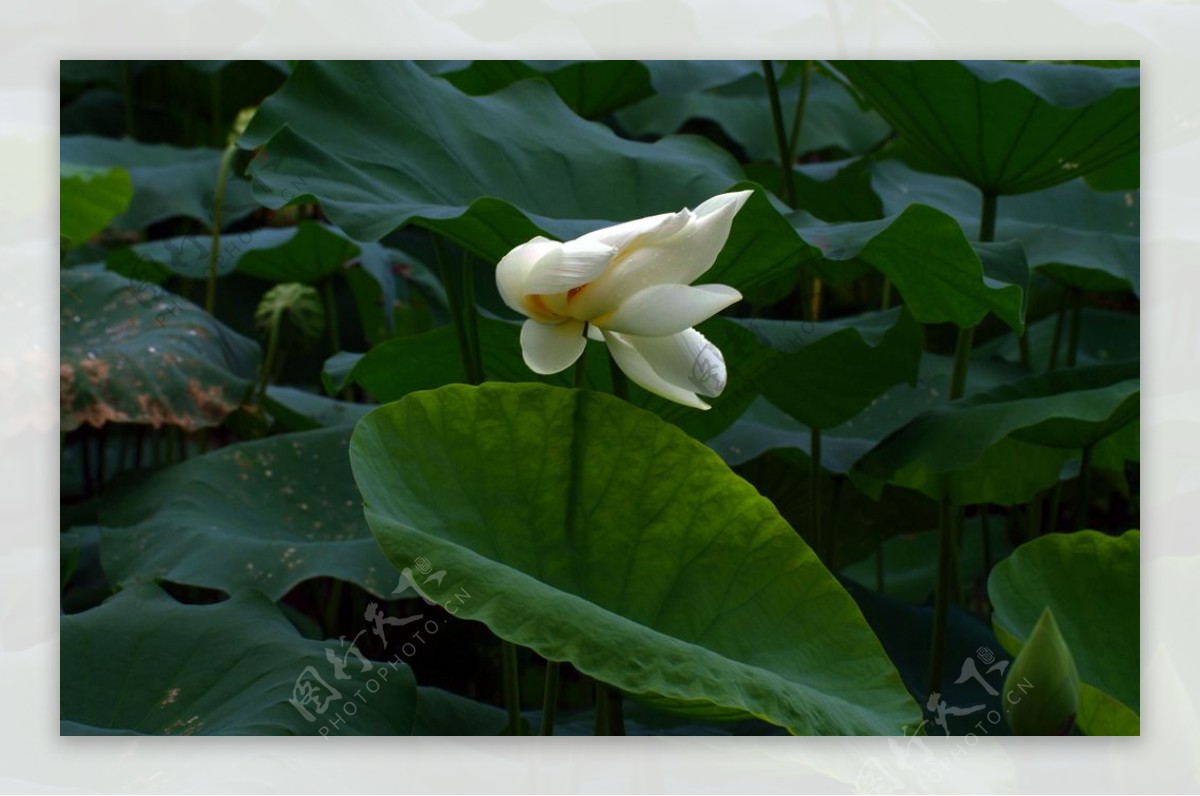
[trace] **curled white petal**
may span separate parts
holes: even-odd
[[[752,194],[750,190],[716,196],[703,203],[697,211],[690,211],[687,223],[671,235],[660,237],[620,250],[613,259],[612,266],[576,298],[577,317],[594,317],[612,311],[637,292],[655,284],[690,284],[712,267],[728,238],[734,217]]]
[[[496,278],[498,290],[505,303],[514,310],[524,315],[530,315],[523,298],[527,294],[526,283],[530,273],[538,261],[562,244],[539,236],[512,249],[498,264],[496,270]]]
[[[731,220],[754,192],[747,190],[743,191],[726,193],[715,196],[707,200],[692,211],[694,215],[701,218],[716,215],[727,216]]]
[[[577,240],[556,245],[535,262],[526,275],[523,289],[526,294],[555,294],[584,285],[600,277],[608,268],[612,258],[618,252],[615,247],[601,242]]]
[[[669,237],[685,227],[692,217],[692,212],[686,209],[675,213],[668,213],[637,219],[597,230],[582,236],[577,240],[604,243],[622,251],[628,250],[633,247]]]
[[[699,409],[706,410],[711,408],[693,392],[670,382],[659,375],[642,353],[630,343],[628,339],[618,333],[604,331],[604,338],[614,359],[623,372],[633,381],[648,391],[661,397],[672,401]]]
[[[534,372],[545,375],[559,372],[571,366],[581,355],[586,345],[584,334],[584,322],[569,320],[554,324],[543,323],[530,318],[522,326],[520,337],[523,357],[526,364]]]
[[[663,380],[679,388],[690,390],[711,397],[718,397],[725,387],[727,379],[726,365],[722,353],[699,332],[693,329],[688,329],[676,334],[660,337],[643,337],[626,335],[622,338],[637,350]]]
[[[704,321],[743,298],[738,291],[725,285],[711,285],[693,286],[670,284],[650,286],[636,293],[624,302],[612,316],[603,321],[602,326],[612,331],[642,336],[662,336],[675,334]]]

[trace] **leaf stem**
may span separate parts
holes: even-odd
[[[459,286],[452,277],[449,262],[442,239],[437,234],[431,233],[434,250],[445,292],[460,352],[460,358],[467,383],[476,384],[474,361],[472,355]]]
[[[1090,503],[1091,464],[1094,445],[1090,444],[1082,448],[1079,477],[1077,488],[1077,502],[1074,523],[1074,529],[1079,530],[1088,526],[1088,510]]]
[[[811,68],[811,62],[806,60],[801,63],[801,79],[798,100],[788,144],[788,154],[787,161],[789,168],[788,178],[790,178],[790,166],[795,163],[798,151],[800,136],[803,125],[805,110],[810,86]]]
[[[618,365],[615,359],[610,356],[609,363],[614,397],[615,396],[622,399],[628,401],[629,397],[628,378]]]
[[[790,207],[795,207],[794,187],[792,181],[792,165],[789,159],[789,146],[785,130],[778,85],[775,74],[773,63],[769,60],[763,60],[762,65],[767,88],[774,129],[780,160],[781,172],[783,183],[783,198]]]
[[[955,543],[954,508],[948,497],[942,496],[940,504],[939,544],[937,558],[937,577],[935,585],[934,623],[931,644],[929,678],[929,693],[940,692],[943,672],[943,661],[951,593],[957,552]]]
[[[585,322],[583,333],[585,340],[585,346],[575,365],[573,375],[573,386],[577,389],[584,389],[586,386],[587,377],[586,367],[587,353],[586,338],[589,324]]]
[[[516,644],[502,639],[503,674],[504,698],[509,718],[509,735],[521,735],[521,727],[519,674]]]
[[[326,325],[329,334],[330,354],[332,356],[340,352],[340,334],[336,302],[336,298],[332,276],[322,282],[322,291],[325,305]]]
[[[478,327],[478,311],[475,298],[475,284],[472,255],[465,249],[462,264],[463,306],[466,333],[468,346],[471,356],[471,370],[468,376],[472,384],[481,384],[485,379]]]
[[[1046,532],[1051,533],[1058,531],[1058,519],[1060,515],[1060,509],[1063,483],[1060,479],[1055,485],[1052,492],[1049,512],[1046,522]]]
[[[816,543],[818,555],[825,553],[827,549],[827,545],[822,528],[822,515],[820,502],[821,450],[821,432],[819,428],[813,426],[810,430],[810,473],[809,484],[811,532]],[[831,567],[833,563],[825,559],[826,566]]]
[[[624,736],[625,732],[623,713],[623,697],[617,689],[597,681],[595,735],[603,735]]]
[[[237,151],[236,136],[232,136],[223,153],[219,164],[216,187],[214,195],[212,229],[207,275],[205,308],[210,316],[215,312],[217,266],[220,255],[221,217],[228,176],[234,155]]]
[[[545,686],[540,734],[544,736],[554,735],[554,726],[559,687],[560,663],[553,661],[547,661],[545,680]]]
[[[960,327],[958,330],[949,396],[951,402],[961,397],[965,392],[971,349],[975,327]]]
[[[279,346],[279,336],[282,309],[277,308],[272,311],[271,321],[266,352],[260,368],[260,376],[256,399],[261,399],[268,385],[275,364]]]

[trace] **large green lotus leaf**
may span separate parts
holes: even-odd
[[[396,338],[382,342],[364,354],[343,352],[327,360],[322,377],[327,392],[336,393],[349,384],[359,384],[380,402],[391,402],[415,391],[431,389],[467,380],[453,327],[443,326],[419,335]],[[548,376],[532,373],[523,362],[520,340],[520,325],[481,316],[479,320],[479,335],[485,374],[490,379],[500,381],[543,381],[568,386],[574,377],[571,370]],[[603,345],[588,346],[589,355],[598,350],[598,355],[588,357],[589,372],[600,378],[607,367],[601,355],[607,355]]]
[[[330,659],[342,660],[338,645],[303,638],[272,602],[252,590],[237,594],[227,601],[210,605],[181,605],[152,583],[126,588],[95,609],[61,618],[60,695],[62,734],[221,735],[408,735],[417,709],[417,691],[411,671],[405,664],[369,662],[367,670],[352,656],[339,675]]]
[[[599,225],[693,206],[726,189],[742,176],[730,155],[700,138],[675,138],[650,145],[621,139],[603,126],[581,120],[541,81],[523,81],[485,97],[471,97],[409,62],[303,62],[281,90],[263,103],[242,140],[242,146],[267,146],[250,166],[257,197],[273,208],[305,195],[317,200],[333,222],[357,240],[371,241],[417,219],[493,262],[541,230],[564,240]]]
[[[690,119],[701,119],[715,123],[754,160],[780,160],[766,83],[759,65],[755,72],[730,83],[706,89],[700,88],[684,94],[658,94],[618,112],[616,116],[619,125],[634,136],[664,136],[680,130]],[[889,126],[874,112],[862,109],[845,88],[818,71],[812,75],[797,154],[831,148],[858,154],[866,151],[887,137]],[[789,124],[794,116],[799,92],[797,78],[780,84],[782,112]]]
[[[921,356],[916,384],[898,384],[885,391],[850,419],[822,433],[822,469],[842,475],[850,473],[856,462],[886,437],[922,413],[945,403],[953,365],[952,358],[924,352]],[[706,438],[707,444],[732,466],[741,464],[770,451],[800,451],[807,459],[811,441],[810,428],[759,396],[737,420],[717,436]],[[968,374],[965,394],[970,395],[1027,375],[1017,366],[1003,362],[982,360],[973,362]]]
[[[1140,357],[1140,315],[1085,306],[1081,311],[1080,331],[1076,362],[1077,366],[1089,366],[1136,360]],[[1029,325],[1027,333],[1027,342],[1032,369],[1036,372],[1044,371],[1048,368],[1058,317],[1056,312]],[[972,356],[980,358],[994,356],[1015,364],[1021,362],[1020,343],[1014,334],[1006,334],[975,347]],[[1064,367],[1068,348],[1068,319],[1064,319],[1064,324],[1060,335],[1057,367]]]
[[[642,77],[631,65],[638,64],[647,73],[654,90],[662,94],[689,94],[729,83],[762,70],[761,61],[480,61],[417,61],[428,73],[446,77],[469,94],[487,94],[522,79],[537,76],[546,77],[568,104],[578,112],[579,107],[570,98],[593,95],[593,105],[609,92],[615,96],[633,95],[629,87],[607,85],[607,79],[617,74],[617,65],[626,65],[637,89],[641,90]],[[571,78],[587,80],[587,86],[571,85]],[[583,67],[578,70],[570,70],[572,66]]]
[[[335,426],[352,426],[374,407],[370,405],[338,400],[297,388],[272,385],[261,398],[263,407],[285,428],[292,431],[302,431]]]
[[[251,587],[277,600],[304,580],[325,576],[352,582],[376,595],[386,596],[396,584],[394,574],[361,517],[360,500],[348,465],[347,450],[351,429],[345,426],[276,436],[257,441],[235,444],[171,467],[142,480],[124,485],[106,497],[99,514],[104,529],[101,546],[103,568],[112,583],[159,579],[233,593]]]
[[[824,260],[813,263],[820,275],[834,284],[861,275],[863,263],[890,278],[916,319],[923,323],[951,322],[961,327],[974,327],[990,312],[1016,331],[1023,330],[1025,295],[1029,270],[1020,246],[1013,243],[972,244],[954,218],[927,205],[913,204],[895,216],[880,220],[827,225],[807,223],[802,214],[793,215],[797,233],[806,243],[819,249]]]
[[[1140,291],[1140,197],[1137,191],[1100,192],[1092,188],[1081,178],[1043,190],[998,199],[995,239],[1021,241],[1030,267],[1067,285],[1086,291]],[[963,180],[915,171],[898,161],[884,161],[871,165],[873,187],[888,214],[898,213],[911,204],[920,202],[934,207],[956,218],[968,236],[978,236],[982,196],[978,189]]]
[[[102,231],[128,207],[134,193],[133,184],[128,171],[122,168],[101,168],[61,163],[60,168],[60,235],[72,244],[81,244]]]
[[[701,283],[716,283],[730,285],[749,295],[763,288],[772,294],[758,300],[767,303],[785,298],[791,287],[785,280],[799,276],[799,267],[809,264],[814,268],[820,266],[821,250],[800,237],[785,216],[787,207],[756,183],[743,181],[730,189],[755,191],[736,216],[728,239],[713,266],[697,281]],[[775,286],[781,281],[785,282],[788,290],[781,292]]]
[[[819,497],[822,514],[822,539],[813,533],[810,524],[812,516],[812,496],[808,485],[811,472],[811,460],[796,448],[763,456],[738,466],[735,472],[753,485],[758,492],[772,502],[785,520],[795,528],[810,547],[821,550],[822,561],[834,572],[867,556],[885,540],[897,534],[915,533],[937,525],[938,503],[917,491],[884,484],[877,494],[861,489],[852,481],[839,474],[821,478]]]
[[[377,295],[383,306],[391,306],[395,299],[395,279],[391,268],[392,258],[387,249],[378,243],[361,243],[353,241],[335,227],[306,220],[293,227],[263,229],[224,234],[221,239],[216,264],[218,277],[235,271],[272,282],[296,282],[316,284],[347,270],[348,265],[357,265],[378,284]],[[111,252],[105,260],[108,269],[135,279],[160,282],[172,275],[201,280],[207,278],[212,245],[210,236],[183,236],[141,243]],[[392,319],[391,313],[383,313],[383,323],[390,329]]]
[[[776,354],[772,361],[764,362],[755,376],[747,380],[772,403],[809,427],[830,428],[850,420],[889,388],[902,382],[916,383],[921,356],[922,333],[909,312],[898,307],[891,310],[820,323],[761,320],[746,321],[746,325]],[[743,352],[735,350],[732,355],[741,358]]]
[[[435,557],[448,573],[442,581],[421,586],[433,598],[465,589],[472,595],[458,615],[484,622],[498,635],[635,695],[754,715],[797,733],[894,733],[917,716],[915,706],[854,603],[768,501],[730,471],[715,454],[660,419],[605,394],[535,385],[487,385],[418,393],[373,412],[357,425],[351,445],[351,463],[364,497],[368,521],[393,564],[404,567],[417,556]]]
[[[471,95],[490,94],[520,80],[544,78],[568,106],[579,115],[588,118],[600,117],[651,95],[650,73],[642,62],[610,60],[584,61],[520,61],[474,60],[459,68],[449,68],[444,64],[422,66],[440,75],[460,90]]]
[[[713,318],[698,327],[712,345],[721,351],[727,365],[727,385],[719,397],[706,399],[712,408],[703,412],[659,398],[631,384],[631,402],[652,411],[701,440],[714,438],[737,420],[758,395],[770,393],[775,403],[800,417],[831,426],[854,414],[875,396],[898,382],[914,379],[920,351],[919,329],[910,318],[897,310],[822,323],[763,321],[740,322],[724,318]],[[692,375],[698,388],[703,386],[705,371],[699,366]],[[605,385],[603,378],[593,384]]]
[[[988,489],[987,481],[1023,483],[1023,490],[1046,478],[1045,487],[1058,481],[1052,459],[1035,454],[1036,449],[1058,449],[1065,453],[1093,444],[1138,418],[1140,391],[1137,362],[1057,371],[1026,378],[963,398],[923,414],[884,440],[858,463],[867,476],[890,479],[938,496],[944,484],[959,502],[1017,503],[1009,491],[1005,498],[972,500],[967,497]],[[1031,457],[1026,463],[1019,463],[1022,455]]]
[[[872,187],[872,169],[866,158],[852,158],[845,160],[800,164],[793,167],[791,178],[797,207],[825,222],[869,221],[879,219],[885,215],[880,199]],[[783,185],[778,164],[763,162],[746,165],[747,176],[778,195],[783,195]]]
[[[1140,94],[1138,69],[1107,69],[1070,65],[1035,63],[928,61],[840,61],[832,63],[898,132],[924,169],[958,176],[987,191],[1001,195],[1019,194],[1051,187],[1115,163],[1138,151],[1140,138]]]
[[[260,354],[258,344],[231,331],[192,303],[155,287],[137,283],[113,273],[72,269],[61,272],[60,340],[61,372],[60,409],[64,432],[86,423],[99,428],[109,421],[178,426],[186,430],[220,425],[227,415],[242,406],[252,388]]]
[[[113,226],[125,230],[141,230],[153,223],[176,217],[188,217],[211,226],[213,205],[221,151],[214,149],[185,149],[162,144],[147,144],[128,139],[113,139],[83,135],[60,138],[60,162],[100,168],[120,167],[128,171],[134,187],[134,195],[127,211],[113,221]],[[222,213],[222,224],[226,226],[248,215],[257,205],[251,194],[249,183],[231,174],[227,182]]]
[[[1045,607],[1051,609],[1077,666],[1081,682],[1078,724],[1088,734],[1136,734],[1140,709],[1139,626],[1139,589],[1140,533],[1132,529],[1117,537],[1091,531],[1043,536],[1019,547],[1011,556],[997,566],[988,580],[988,595],[994,607],[993,624],[1002,643],[1014,654],[1021,648]]]

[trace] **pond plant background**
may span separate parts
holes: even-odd
[[[67,734],[965,734],[1139,733],[1139,74],[1136,62],[64,62],[61,73],[62,733]],[[748,190],[718,257],[695,283],[730,285],[743,299],[696,327],[724,359],[725,385],[706,411],[666,400],[627,380],[595,339],[574,368],[540,376],[525,365],[520,321],[497,290],[496,263],[538,234],[557,241]]]

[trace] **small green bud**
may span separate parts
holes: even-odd
[[[1046,608],[1023,647],[1014,660],[1006,677],[1002,699],[1004,714],[1013,733],[1019,735],[1065,735],[1071,731],[1078,708],[1079,677],[1073,658],[1050,609]]]

